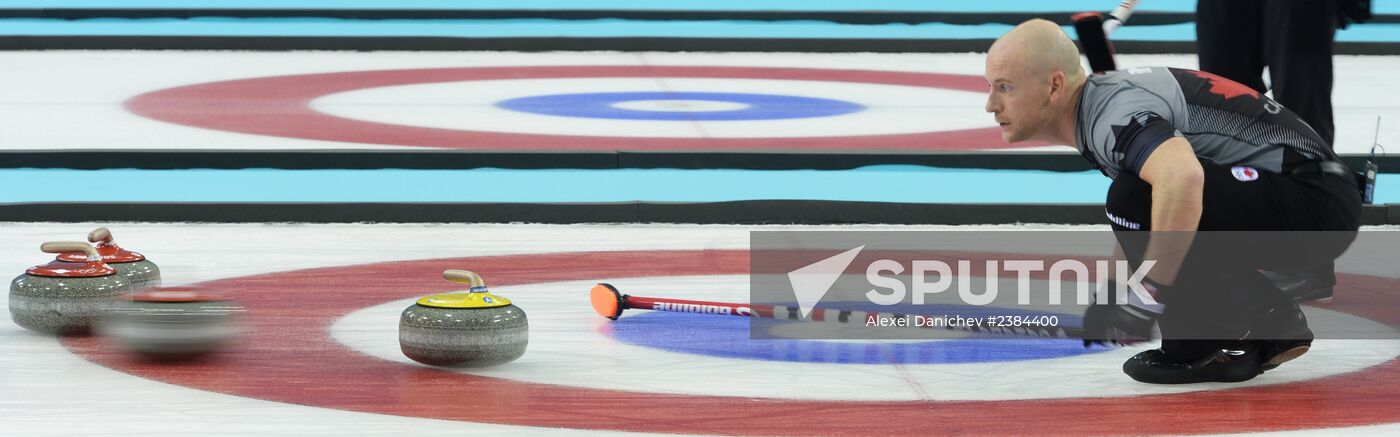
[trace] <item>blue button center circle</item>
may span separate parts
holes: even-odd
[[[519,112],[556,116],[610,119],[667,121],[715,121],[770,120],[825,117],[847,114],[863,110],[864,106],[847,101],[809,97],[745,93],[695,92],[604,92],[598,93],[560,94],[523,97],[497,102],[496,107]],[[708,111],[682,110],[644,110],[625,108],[614,106],[622,103],[639,101],[707,101],[746,105],[740,109]]]
[[[1111,350],[1100,346],[1085,348],[1079,339],[1051,339],[1009,338],[1004,336],[904,342],[877,342],[765,339],[750,339],[750,319],[742,317],[650,311],[640,314],[628,315],[612,323],[609,334],[615,339],[626,343],[676,352],[731,358],[813,363],[854,364],[945,364],[1003,362],[1068,357]],[[1066,326],[1079,325],[1079,317],[1066,315],[1060,319]],[[765,325],[780,323],[805,323],[765,319],[753,319]],[[980,315],[977,311],[964,311],[963,316]],[[1032,311],[1021,314],[1040,314]]]

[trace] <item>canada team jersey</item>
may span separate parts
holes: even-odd
[[[1090,76],[1087,80],[1077,109],[1076,126],[1076,145],[1083,155],[1111,179],[1125,170],[1137,174],[1156,147],[1172,137],[1183,137],[1190,142],[1199,158],[1221,165],[1241,165],[1275,173],[1285,173],[1304,162],[1337,160],[1336,155],[1322,138],[1298,116],[1273,100],[1242,84],[1206,72],[1162,67],[1139,67]]]

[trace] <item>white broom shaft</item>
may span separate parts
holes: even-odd
[[[1134,11],[1139,0],[1125,0],[1112,10],[1106,18],[1103,25],[1105,36],[1111,35],[1115,30],[1127,21]]]

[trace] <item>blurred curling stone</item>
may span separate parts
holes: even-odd
[[[83,334],[89,332],[93,324],[101,315],[103,310],[111,306],[119,295],[130,291],[130,282],[104,262],[99,254],[90,244],[83,242],[48,242],[41,245],[41,251],[48,253],[83,253],[82,262],[52,261],[47,264],[33,267],[12,281],[9,297],[9,306],[12,318],[16,324],[34,331],[53,334]]]
[[[151,287],[157,287],[161,285],[160,269],[142,254],[124,249],[113,243],[112,234],[107,228],[103,227],[92,231],[88,236],[88,241],[94,243],[99,254],[103,257],[103,261],[116,270],[130,282],[133,290]],[[84,254],[76,253],[69,253],[58,256],[59,260],[71,262],[82,262]]]
[[[445,270],[442,276],[449,281],[470,284],[470,292],[427,295],[402,312],[399,325],[400,350],[408,357],[421,363],[439,366],[480,367],[502,364],[515,360],[524,354],[528,341],[528,324],[525,312],[504,298],[491,294],[478,274],[464,270]]]
[[[100,333],[110,338],[125,349],[147,359],[167,361],[196,359],[219,350],[236,337],[240,330],[236,323],[235,314],[244,310],[221,295],[189,287],[170,287],[140,290],[126,296],[107,312],[98,327]]]

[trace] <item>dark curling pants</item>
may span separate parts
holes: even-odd
[[[1337,24],[1337,0],[1198,0],[1196,22],[1199,64],[1202,71],[1210,72],[1246,85],[1262,93],[1266,91],[1262,78],[1263,68],[1268,65],[1274,99],[1298,115],[1331,145],[1334,139],[1334,126],[1331,96],[1333,81],[1333,46]]]
[[[1233,343],[1251,330],[1250,315],[1291,304],[1291,300],[1257,270],[1296,271],[1328,263],[1338,257],[1355,239],[1361,203],[1352,177],[1318,172],[1283,175],[1254,170],[1232,171],[1232,166],[1215,165],[1203,161],[1204,179],[1202,216],[1190,249],[1173,286],[1157,299],[1168,306],[1159,321],[1164,339],[1163,350],[1178,359],[1192,359]],[[1128,171],[1115,178],[1107,194],[1106,211],[1125,256],[1135,266],[1140,263],[1151,231],[1152,186]]]

